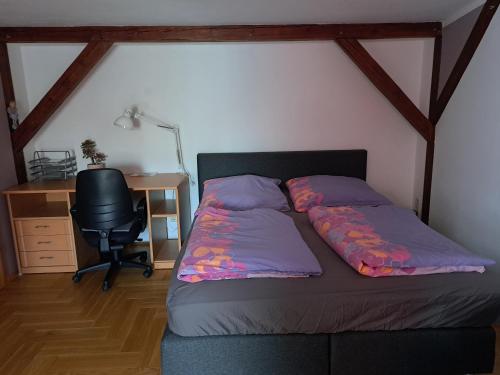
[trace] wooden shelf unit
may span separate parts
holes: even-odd
[[[148,223],[151,249],[150,255],[154,265],[155,269],[169,269],[173,268],[182,244],[183,234],[181,219],[185,214],[190,216],[190,212],[186,212],[182,215],[179,214],[184,208],[179,198],[189,193],[189,183],[187,180],[174,189],[161,189],[149,190],[147,193],[148,207],[151,207]],[[170,238],[170,234],[167,230],[167,219],[175,220],[177,228],[177,238]]]
[[[8,205],[18,265],[19,273],[73,272],[77,269],[88,265],[96,260],[97,250],[88,246],[73,223],[69,210],[75,201],[75,178],[65,181],[47,181],[18,185],[4,191]],[[147,231],[150,241],[133,243],[128,250],[148,250],[149,260],[155,269],[168,269],[173,267],[191,222],[191,214],[189,194],[189,181],[186,176],[179,174],[160,174],[150,177],[125,177],[135,203],[144,197],[147,203],[148,221]],[[178,237],[174,239],[168,237],[167,220],[176,220]]]

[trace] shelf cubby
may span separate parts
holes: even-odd
[[[158,218],[177,217],[177,214],[176,199],[165,199],[165,200],[157,202],[153,206],[153,207],[151,215],[153,218]]]
[[[69,209],[67,201],[67,195],[64,193],[39,193],[35,194],[12,194],[10,201],[12,216],[15,219],[49,218],[65,218],[69,217]]]

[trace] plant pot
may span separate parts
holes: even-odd
[[[100,169],[105,168],[105,164],[104,163],[101,163],[97,164],[88,164],[87,167],[89,169]]]

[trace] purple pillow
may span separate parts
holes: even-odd
[[[222,209],[239,211],[257,208],[269,208],[284,211],[290,210],[286,197],[279,188],[280,180],[252,175],[242,175],[208,180],[204,182],[204,190],[201,202],[197,211],[207,207],[213,207]]]
[[[318,175],[291,179],[286,182],[292,201],[297,212],[305,212],[315,206],[368,206],[389,205],[393,204],[387,198],[376,192],[364,181],[357,178],[338,176]]]

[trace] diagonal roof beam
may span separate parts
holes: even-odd
[[[351,39],[340,39],[335,41],[360,69],[380,91],[420,134],[426,141],[434,141],[434,126],[427,118],[415,105],[394,81],[361,44],[357,40]]]
[[[481,12],[469,37],[445,85],[442,91],[436,106],[436,111],[433,117],[433,122],[437,123],[441,117],[468,66],[478,47],[486,31],[500,4],[500,0],[488,0],[484,5]]]
[[[72,93],[89,73],[92,69],[103,57],[112,46],[113,42],[91,41],[84,49],[35,107],[20,125],[18,129],[13,134],[13,147],[15,151],[22,150],[27,144]]]

